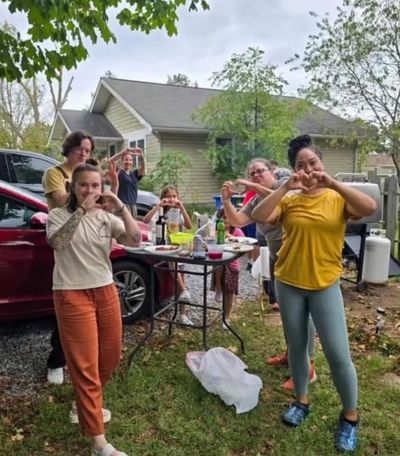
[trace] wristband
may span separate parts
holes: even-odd
[[[83,211],[85,215],[87,211],[86,210],[82,205],[78,205],[77,209],[79,209],[79,208],[83,210]]]
[[[222,203],[224,203],[230,201],[230,198],[225,198],[227,199],[221,199]]]

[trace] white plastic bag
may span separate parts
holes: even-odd
[[[260,280],[260,275],[262,280],[270,280],[269,256],[269,247],[260,247],[260,254],[253,264],[252,268],[251,273],[254,279],[258,281]]]
[[[241,359],[228,350],[222,347],[216,347],[204,352],[190,352],[186,354],[186,362],[190,370],[201,383],[208,392],[218,395],[224,402],[227,406],[235,405],[237,414],[246,412],[254,408],[258,402],[259,393],[262,387],[262,381],[257,375],[250,374],[245,371],[247,367]]]

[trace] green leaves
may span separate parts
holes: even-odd
[[[7,2],[10,13],[24,13],[28,22],[27,39],[23,40],[19,35],[11,32],[4,27],[0,32],[0,79],[17,80],[33,76],[38,72],[44,72],[50,78],[63,66],[69,69],[76,66],[80,61],[87,58],[88,54],[83,44],[86,37],[94,44],[100,39],[107,43],[116,42],[116,38],[109,26],[109,19],[108,12],[110,8],[121,6],[121,11],[116,15],[120,25],[126,25],[133,31],[137,30],[148,33],[155,29],[165,29],[170,37],[177,33],[176,23],[178,19],[177,10],[189,0],[128,0],[127,2],[119,0],[16,0],[9,1],[1,0],[2,4]],[[199,8],[208,9],[208,3],[203,0],[190,0],[188,10],[195,11]],[[58,53],[58,60],[54,53]],[[129,8],[125,7],[128,2]]]
[[[282,89],[286,85],[286,81],[276,74],[276,66],[264,63],[264,51],[257,48],[250,47],[244,54],[233,54],[231,58],[224,66],[222,71],[213,73],[212,81],[214,86],[222,87],[225,91],[214,97],[202,108],[195,113],[194,118],[212,128],[209,138],[209,146],[206,155],[212,165],[214,173],[222,178],[230,178],[239,176],[244,170],[249,160],[257,156],[277,159],[283,163],[287,140],[297,132],[294,125],[295,121],[306,109],[306,103],[293,100],[289,101],[281,97]]]
[[[178,189],[183,180],[183,172],[191,167],[190,159],[187,154],[179,150],[171,150],[167,149],[163,150],[159,160],[158,160],[154,169],[148,177],[148,180],[153,186],[162,187],[168,184],[174,184]]]
[[[397,0],[344,0],[343,7],[338,9],[338,15],[333,21],[326,17],[318,23],[320,34],[310,37],[301,64],[310,77],[310,85],[306,93],[312,101],[320,103],[329,108],[338,106],[342,112],[353,118],[361,117],[374,125],[381,138],[370,150],[380,150],[379,143],[384,144],[400,159],[398,128],[400,120],[400,4]]]

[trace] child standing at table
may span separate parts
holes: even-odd
[[[233,308],[239,289],[239,284],[240,262],[238,258],[230,263],[225,268],[225,279],[222,285],[222,275],[223,269],[221,268],[216,269],[213,274],[213,281],[212,290],[215,290],[215,301],[218,303],[222,302],[223,292],[225,295],[225,319],[229,325]],[[225,228],[225,238],[228,239],[234,237],[243,237],[244,235],[242,230],[231,225],[225,215],[223,207],[217,213],[217,220],[222,219],[224,220]],[[222,328],[226,329],[226,325],[224,323]]]
[[[161,207],[163,210],[163,215],[166,222],[166,226],[168,227],[168,212],[173,208],[180,210],[180,215],[179,232],[184,228],[188,230],[192,228],[192,223],[183,203],[179,198],[178,190],[174,185],[170,184],[161,189],[160,202],[149,211],[143,219],[143,223],[149,223]],[[179,319],[181,322],[187,325],[193,325],[193,323],[187,315],[187,310],[184,303],[191,303],[191,295],[185,286],[183,273],[179,272],[177,275],[178,301],[180,303],[179,312],[180,312]],[[181,264],[177,267],[183,271],[185,265]],[[172,262],[169,267],[174,268]],[[171,233],[167,233],[168,238]]]

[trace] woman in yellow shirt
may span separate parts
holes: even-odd
[[[351,359],[343,302],[339,280],[341,273],[341,255],[347,218],[359,218],[370,215],[377,207],[373,199],[343,183],[337,181],[325,173],[321,153],[307,134],[293,139],[289,144],[288,159],[294,173],[289,180],[261,202],[252,213],[253,219],[267,223],[282,223],[283,239],[275,269],[276,289],[281,308],[281,317],[288,340],[290,370],[294,381],[296,399],[282,416],[283,423],[295,427],[301,424],[310,412],[308,393],[308,374],[309,370],[307,350],[309,316],[311,315],[330,367],[332,377],[343,406],[338,425],[335,444],[339,451],[353,451],[357,446],[357,434],[359,418],[357,410],[358,387],[356,370]]]

